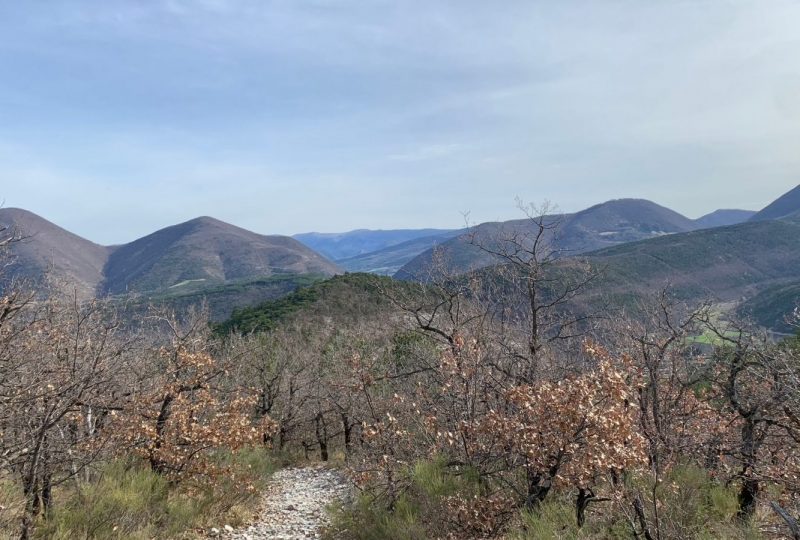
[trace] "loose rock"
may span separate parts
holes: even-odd
[[[283,469],[274,475],[265,493],[259,520],[248,527],[225,534],[227,538],[238,540],[291,540],[320,539],[322,528],[329,522],[326,510],[328,505],[346,501],[351,495],[351,485],[340,472],[321,466]]]

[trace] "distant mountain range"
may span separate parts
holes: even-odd
[[[203,287],[212,287],[267,277],[310,274],[329,276],[342,272],[339,267],[291,237],[260,235],[209,217],[202,217],[157,231],[145,237],[120,246],[100,246],[76,235],[28,211],[9,208],[0,210],[0,225],[18,229],[27,239],[12,246],[12,262],[8,274],[37,281],[46,276],[53,282],[63,282],[70,287],[75,286],[82,297],[103,296],[136,293],[151,295],[171,293]]]
[[[492,264],[492,258],[475,251],[471,256],[460,252],[460,248],[450,249],[463,241],[454,239],[469,233],[469,229],[429,229],[373,230],[361,229],[343,233],[304,233],[293,236],[309,247],[328,257],[349,272],[366,272],[387,275],[408,276],[410,271],[425,268],[424,260],[429,260],[434,247],[449,252],[456,261],[455,265],[471,268]],[[743,210],[719,210],[695,220],[691,220],[673,211],[648,201],[632,199],[613,201],[597,205],[578,213],[558,216],[563,223],[562,237],[567,238],[564,247],[576,253],[667,233],[740,223],[750,218],[756,212]],[[501,228],[511,230],[525,226],[525,219],[498,223],[484,223],[475,228],[479,235],[490,236]],[[423,260],[414,260],[419,255]],[[476,259],[469,261],[472,255]]]
[[[728,210],[718,211],[696,220],[690,220],[647,201],[635,200],[611,201],[571,215],[551,216],[550,220],[561,219],[559,234],[549,239],[568,256],[578,255],[602,272],[583,297],[583,301],[597,305],[605,304],[621,308],[634,306],[645,294],[669,286],[678,297],[688,301],[704,299],[726,302],[742,315],[751,317],[764,326],[781,331],[789,331],[784,318],[800,305],[800,185],[757,213]],[[461,236],[443,243],[438,253],[428,250],[405,265],[395,276],[404,279],[426,279],[441,264],[448,273],[455,274],[490,267],[500,261],[471,243],[467,237]],[[530,221],[517,221],[483,224],[474,229],[476,241],[491,247],[493,238],[530,230]],[[710,226],[721,222],[725,226]]]
[[[439,237],[443,235],[447,236],[456,231],[444,229],[413,229],[379,230],[360,229],[342,233],[322,233],[314,232],[297,234],[293,237],[312,249],[334,261],[352,258],[424,237]]]
[[[350,272],[366,272],[390,276],[395,274],[400,268],[422,252],[440,245],[446,241],[466,232],[466,228],[457,230],[443,230],[433,234],[416,237],[399,243],[389,242],[385,246],[370,252],[335,260],[336,264]],[[359,234],[358,232],[344,234]]]
[[[753,214],[747,211],[731,210],[721,210],[694,221],[676,212],[647,200],[635,199],[619,199],[596,205],[577,213],[549,216],[548,221],[559,222],[556,236],[550,240],[554,248],[565,255],[574,255],[626,243],[705,228],[709,222],[721,221],[728,225],[746,221]],[[443,270],[449,273],[465,272],[495,264],[497,259],[476,245],[490,243],[496,239],[530,232],[536,226],[529,218],[504,222],[480,224],[472,230],[472,235],[461,235],[423,252],[404,265],[394,276],[401,279],[422,279],[433,271],[434,264],[444,266]]]
[[[66,281],[82,298],[94,296],[99,285],[104,280],[103,273],[104,267],[113,248],[99,245],[72,233],[28,211],[15,208],[1,208],[0,213],[0,226],[16,231],[25,238],[20,242],[13,244],[12,258],[11,263],[4,273],[4,277],[25,278],[39,281],[47,274],[54,280]]]
[[[12,247],[12,261],[4,276],[66,284],[84,298],[134,295],[183,307],[206,298],[217,321],[228,316],[231,310],[287,294],[299,286],[347,271],[391,275],[403,279],[423,279],[440,266],[452,275],[497,265],[498,259],[475,246],[471,241],[490,246],[500,237],[530,232],[532,223],[529,219],[484,223],[468,229],[358,230],[345,233],[305,233],[293,237],[260,235],[207,216],[169,227],[121,246],[101,246],[72,233],[26,210],[0,208],[0,225],[20,230],[28,237]],[[672,282],[681,296],[692,297],[710,296],[737,304],[741,310],[776,328],[776,318],[793,309],[800,279],[800,185],[758,212],[730,209],[718,210],[695,220],[649,201],[638,199],[615,199],[572,214],[546,216],[546,223],[558,223],[557,232],[545,237],[564,257],[580,256],[608,270],[592,294],[631,298],[644,291]]]
[[[456,230],[438,229],[374,230],[361,229],[343,233],[305,233],[292,236],[313,249],[332,259],[337,265],[350,272],[365,272],[391,276],[417,255],[447,240],[465,232],[464,228]]]
[[[668,285],[672,295],[691,304],[708,299],[717,301],[715,308],[752,317],[763,326],[778,331],[797,331],[784,324],[784,316],[791,311],[800,299],[800,219],[786,218],[779,220],[766,220],[672,234],[606,248],[574,257],[566,257],[549,266],[539,293],[544,302],[552,292],[547,289],[549,278],[559,276],[571,278],[585,266],[574,262],[586,262],[601,273],[576,297],[568,300],[567,307],[577,313],[597,313],[612,320],[626,313],[635,317],[644,302],[648,302],[653,295]],[[334,321],[346,321],[358,314],[375,312],[386,299],[384,291],[393,291],[407,300],[425,289],[415,288],[409,282],[362,274],[348,274],[318,283],[282,298],[236,312],[233,317],[218,327],[222,332],[234,329],[245,332],[288,324],[294,314],[322,314]],[[476,270],[493,286],[496,266]],[[516,298],[510,294],[501,307],[514,310]]]
[[[190,282],[200,282],[213,285],[260,276],[264,277],[279,274],[305,274],[310,273],[333,275],[341,271],[337,266],[294,239],[284,236],[268,236],[260,235],[209,217],[200,217],[159,231],[114,249],[111,253],[105,266],[101,294],[119,294],[131,291],[153,291],[177,287]]]

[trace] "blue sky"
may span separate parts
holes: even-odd
[[[558,0],[539,1],[227,0],[0,0],[0,198],[6,206],[24,207],[101,244],[123,242],[198,215],[211,215],[264,234],[347,230],[355,228],[459,227],[467,210],[472,221],[515,218],[514,197],[534,202],[549,200],[566,212],[618,197],[645,197],[694,217],[720,207],[759,208],[800,182],[800,2],[785,0],[724,1]]]

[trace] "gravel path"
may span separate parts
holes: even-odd
[[[351,494],[351,488],[349,483],[339,471],[316,465],[307,467],[283,469],[274,474],[265,494],[259,521],[245,528],[223,533],[225,538],[239,540],[292,540],[317,539],[321,537],[321,528],[328,523],[326,507],[332,503],[348,499]]]

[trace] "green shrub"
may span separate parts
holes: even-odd
[[[333,523],[323,537],[331,539],[374,540],[426,540],[430,537],[425,527],[419,518],[419,506],[406,495],[401,496],[391,510],[384,505],[377,504],[371,496],[364,494],[359,497],[350,507],[333,512]]]
[[[549,540],[574,539],[579,538],[580,529],[576,525],[574,507],[564,501],[547,501],[535,511],[526,511],[522,512],[520,530],[512,535],[513,540],[534,539]]]
[[[68,540],[75,538],[142,539],[179,537],[192,529],[229,524],[236,527],[252,514],[260,489],[268,476],[276,469],[276,463],[264,449],[248,449],[234,454],[226,453],[218,456],[220,463],[229,466],[230,473],[209,485],[191,484],[172,485],[141,463],[121,460],[109,464],[102,469],[97,480],[58,492],[52,513],[37,526],[36,537]]]
[[[366,491],[351,507],[334,512],[333,524],[327,534],[328,538],[360,540],[425,540],[436,537],[445,532],[447,524],[442,518],[446,515],[443,506],[446,497],[457,495],[470,496],[479,492],[481,488],[478,475],[471,469],[449,470],[442,459],[415,462],[407,471],[408,488],[392,503],[385,498]]]
[[[182,507],[184,502],[180,497],[169,497],[169,485],[164,479],[145,468],[118,462],[105,467],[99,481],[84,485],[78,490],[70,494],[62,504],[57,503],[51,516],[37,528],[37,537],[50,538],[152,538],[157,530],[166,530],[173,533],[192,522],[191,510]]]
[[[20,515],[25,503],[22,491],[19,485],[8,478],[0,477],[0,540],[4,540],[14,538],[18,538],[19,534]]]
[[[476,473],[468,469],[454,470],[447,468],[441,459],[416,462],[407,472],[407,488],[390,509],[389,501],[377,491],[365,491],[351,507],[337,511],[326,538],[354,540],[418,540],[441,537],[452,531],[454,524],[448,520],[446,498],[456,495],[467,497],[487,493],[487,487]],[[724,539],[757,540],[761,537],[756,527],[743,527],[736,522],[737,503],[735,486],[727,487],[714,480],[704,469],[689,465],[681,465],[674,468],[660,484],[657,490],[661,536],[665,539]],[[509,540],[602,540],[629,539],[632,535],[630,521],[632,509],[628,498],[599,502],[588,507],[586,524],[581,528],[577,527],[574,502],[575,492],[571,490],[555,491],[536,510],[519,512],[518,517],[513,519],[505,538]],[[645,474],[626,479],[627,489],[642,493],[648,518],[652,520],[652,478]]]
[[[720,485],[708,476],[708,472],[694,465],[682,465],[674,468],[667,476],[658,491],[659,502],[663,508],[662,528],[667,534],[693,538],[709,535],[713,536],[721,532],[720,527],[725,527],[734,520],[737,508],[736,494],[733,489]]]
[[[565,492],[547,500],[534,510],[521,512],[519,523],[508,536],[509,540],[572,540],[583,539],[602,540],[627,539],[631,538],[630,528],[626,521],[614,512],[613,503],[609,501],[598,503],[589,507],[587,511],[587,521],[583,528],[577,527],[574,502]]]
[[[660,531],[663,538],[730,539],[760,539],[757,529],[740,525],[735,518],[738,508],[736,486],[726,486],[713,479],[705,469],[692,464],[683,464],[675,467],[667,474],[656,490],[658,500]],[[653,520],[652,479],[648,476],[632,480],[631,487],[642,493],[648,518]]]
[[[473,471],[466,469],[460,470],[458,475],[446,470],[444,461],[439,459],[428,461],[420,461],[413,466],[411,476],[412,490],[424,495],[426,499],[437,500],[447,496],[458,494],[467,495],[477,494],[479,490],[478,476]]]

